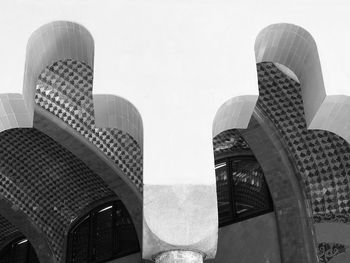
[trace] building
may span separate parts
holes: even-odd
[[[191,43],[181,46],[187,41],[172,39],[178,34],[190,37],[180,18],[165,25],[162,32],[169,32],[164,41],[135,44],[130,35],[122,36],[130,41],[131,51],[123,44],[117,45],[125,56],[108,57],[109,43],[104,54],[100,45],[105,36],[98,36],[99,22],[91,32],[83,24],[67,21],[55,21],[34,28],[26,42],[24,77],[11,83],[16,85],[23,80],[23,92],[12,86],[0,91],[0,262],[46,262],[50,263],[73,262],[143,262],[199,262],[266,262],[270,263],[319,262],[343,263],[349,261],[350,153],[348,125],[348,96],[331,94],[327,87],[338,79],[322,75],[324,52],[320,59],[315,40],[307,30],[294,24],[282,23],[263,25],[255,41],[256,79],[251,75],[247,85],[255,85],[259,93],[251,92],[254,88],[220,95],[220,89],[201,89],[195,85],[207,81],[209,87],[211,78],[206,76],[197,83],[200,71],[193,70],[193,78],[187,73],[190,69],[184,62],[194,65],[202,64],[203,49]],[[136,82],[120,82],[116,80],[123,72],[116,58],[141,75],[142,81],[150,81],[139,97],[132,97],[133,103],[119,96],[128,97]],[[156,20],[183,8],[183,3],[178,6],[164,6],[169,13],[154,16]],[[155,78],[163,63],[166,70],[175,69],[167,75],[169,82],[163,77]],[[149,74],[142,75],[135,61],[149,65]],[[207,67],[224,69],[228,58],[218,57],[221,64]],[[14,63],[8,67],[17,70],[17,60],[24,54],[14,54]],[[195,31],[199,40],[206,39],[206,32]],[[207,30],[197,21],[191,28]],[[111,42],[115,44],[113,27],[106,26],[111,32]],[[208,38],[209,44],[215,52],[218,46]],[[173,86],[189,80],[185,88]],[[216,103],[224,97],[226,101],[220,108]],[[113,85],[106,93],[101,85]],[[154,103],[148,96],[156,96],[159,104]],[[117,76],[113,76],[113,66],[119,69]],[[158,30],[149,30],[159,39]],[[122,81],[130,80],[127,71]],[[202,104],[213,102],[206,110]],[[10,83],[4,74],[4,86]],[[113,10],[114,6],[108,1],[107,7]],[[41,11],[43,2],[35,6]],[[153,54],[154,50],[159,50],[158,58]],[[223,73],[215,70],[215,78]],[[117,85],[124,86],[119,94]],[[241,82],[247,75],[237,77]],[[209,114],[215,108],[216,116]],[[107,14],[105,20],[114,18]],[[144,39],[152,38],[145,33]],[[150,84],[158,86],[151,90]]]

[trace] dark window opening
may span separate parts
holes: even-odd
[[[0,263],[39,263],[39,261],[35,252],[29,241],[26,238],[22,237],[16,239],[10,243],[5,247],[4,247],[0,253]]]
[[[273,211],[273,204],[264,176],[262,169],[256,159],[252,156],[236,156],[221,159],[217,161],[215,166],[217,189],[219,220],[219,225],[222,226],[247,219],[253,217]]]
[[[118,200],[119,201],[110,202],[96,208],[89,212],[86,216],[76,223],[69,233],[68,242],[68,252],[67,263],[99,263],[104,262],[138,252],[140,251],[137,235],[131,219],[127,211],[122,202]]]

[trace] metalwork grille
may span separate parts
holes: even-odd
[[[217,161],[215,166],[217,187],[219,218],[219,222],[220,226],[240,221],[272,211],[273,207],[272,201],[262,170],[257,161],[253,156],[240,156],[236,157],[231,157],[223,159]]]
[[[131,219],[127,211],[122,202],[118,200],[119,201],[110,202],[94,209],[74,225],[69,234],[67,263],[96,263],[103,262],[138,252],[140,250],[137,236]]]

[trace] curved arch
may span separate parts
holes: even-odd
[[[37,79],[42,70],[47,66],[58,60],[67,59],[69,58],[84,62],[92,68],[93,68],[94,55],[94,41],[92,36],[86,28],[74,22],[62,21],[55,21],[44,25],[31,34],[27,44],[23,90],[23,95],[27,108],[33,114],[35,90]]]
[[[139,239],[142,240],[142,196],[140,192],[136,190],[134,186],[122,179],[124,176],[116,176],[124,174],[106,155],[96,149],[97,148],[82,138],[80,134],[70,127],[65,123],[57,118],[52,118],[48,112],[37,106],[35,110],[34,125],[35,128],[48,135],[71,152],[86,164],[88,167],[102,178],[114,193],[116,193],[125,205],[133,220]]]
[[[263,29],[258,35],[255,42],[255,49],[256,63],[265,62],[272,62],[281,64],[291,69],[296,75],[300,81],[302,89],[302,95],[304,103],[305,117],[307,124],[310,124],[313,118],[323,101],[326,95],[320,62],[316,44],[310,33],[298,26],[290,24],[280,23],[282,24],[273,24]]]
[[[220,107],[215,116],[213,123],[212,133],[212,137],[215,138],[219,134],[225,131],[233,129],[244,129],[248,127],[249,122],[254,110],[258,96],[252,95],[247,95],[245,96],[240,96],[232,98],[228,100]]]
[[[350,96],[340,95],[327,96],[324,84],[320,61],[317,49],[316,43],[311,34],[304,29],[295,25],[282,23],[268,26],[259,33],[256,39],[255,48],[256,62],[272,62],[281,64],[291,69],[296,75],[300,81],[306,122],[309,129],[318,129],[330,131],[340,136],[350,143],[350,135],[348,131],[350,127],[350,122],[348,117],[350,113]]]
[[[33,127],[33,123],[35,103],[34,99],[39,73],[47,66],[58,60],[73,59],[85,63],[91,70],[93,66],[94,44],[91,34],[82,26],[72,22],[56,21],[45,25],[33,33],[28,42],[26,57],[23,94],[0,94],[0,131],[16,128]],[[81,140],[81,136],[58,120],[49,115],[48,113],[36,106],[36,112],[40,112],[37,119],[36,126],[47,134],[54,133],[52,129],[59,127],[62,133],[58,135],[56,130],[56,139],[79,156],[100,175],[113,191],[117,192],[126,205],[133,219],[140,241],[141,229],[142,207],[141,201],[142,197],[142,163],[136,166],[138,176],[134,176],[139,183],[139,190],[132,183],[122,179],[120,175],[125,174],[125,167],[119,168],[103,153],[96,151],[92,144]],[[118,97],[106,95],[96,95],[97,119],[98,124],[103,127],[119,129],[132,137],[125,139],[130,141],[135,140],[137,147],[133,150],[142,155],[142,151],[138,147],[142,147],[142,122],[140,114],[132,104]],[[36,248],[34,237],[24,231],[23,232]],[[50,121],[39,122],[43,116],[49,117],[45,120],[53,119],[54,126]],[[104,122],[104,114],[108,114],[108,122]],[[100,103],[107,99],[110,103],[104,105]],[[116,110],[121,105],[122,111],[115,114]],[[121,117],[121,121],[114,122],[114,118]],[[17,218],[11,219],[14,223],[20,217],[18,212]],[[45,258],[42,262],[55,262]],[[12,205],[12,209],[18,210],[17,205]],[[41,231],[37,224],[34,229]],[[51,260],[56,260],[53,255]],[[41,239],[47,241],[47,237]],[[41,244],[39,248],[45,247]],[[23,222],[22,226],[27,226]],[[47,243],[46,247],[50,247]]]
[[[73,232],[88,218],[89,221],[97,227],[99,223],[93,220],[92,220],[91,216],[94,217],[101,211],[113,208],[113,210],[108,210],[113,213],[113,217],[110,219],[114,222],[111,227],[110,232],[113,236],[112,241],[116,238],[120,240],[126,237],[125,234],[120,234],[123,236],[120,237],[117,231],[118,227],[117,220],[122,219],[119,223],[123,224],[123,226],[128,228],[128,232],[127,239],[132,238],[134,242],[132,248],[134,249],[127,251],[120,251],[120,248],[113,247],[113,253],[112,253],[115,258],[111,258],[107,261],[113,260],[134,254],[140,253],[140,240],[138,240],[137,234],[131,218],[126,209],[123,203],[120,199],[110,196],[111,197],[104,198],[85,207],[75,219],[71,223],[67,232],[66,245],[67,256],[66,261],[71,261],[72,254],[72,242]],[[90,224],[89,228],[90,233],[96,231]],[[88,247],[88,243],[92,241],[90,237],[89,240],[86,244],[86,248]],[[117,213],[118,210],[121,213]]]
[[[34,32],[28,43],[27,50],[26,68],[24,80],[24,90],[33,93],[25,97],[35,102],[34,126],[41,131],[53,138],[68,149],[86,163],[95,173],[99,175],[120,198],[126,206],[133,219],[140,240],[141,231],[142,197],[140,190],[142,190],[142,163],[133,166],[139,175],[132,175],[138,183],[137,188],[131,181],[125,180],[126,166],[116,166],[110,157],[116,155],[116,149],[107,149],[108,153],[97,148],[92,141],[98,140],[97,144],[104,145],[100,138],[92,136],[91,132],[101,136],[107,138],[112,135],[108,133],[116,128],[132,137],[122,139],[122,143],[130,144],[127,140],[136,140],[135,146],[143,147],[143,134],[141,117],[138,111],[130,102],[113,95],[92,95],[94,43],[91,34],[83,27],[75,23],[59,21],[45,25]],[[38,95],[37,91],[38,79],[44,70],[58,61],[68,61],[67,67],[74,65],[74,72],[79,71],[82,75],[74,74],[74,81],[80,85],[82,78],[87,88],[75,87],[76,91],[72,89],[73,97],[76,92],[82,92],[86,95],[83,99],[79,98],[79,104],[69,106],[81,109],[77,117],[76,110],[70,112],[68,108],[57,108],[61,112],[67,112],[70,118],[76,118],[78,124],[82,120],[78,118],[87,112],[92,113],[89,117],[95,123],[86,139],[79,132],[82,127],[74,129],[69,123],[65,123],[62,118],[53,112],[47,111],[33,98]],[[107,131],[106,137],[102,130],[96,127],[103,128]],[[50,99],[43,95],[43,99],[51,103]],[[136,148],[132,151],[143,154],[140,150]],[[128,160],[139,160],[139,158],[128,158]],[[45,46],[43,53],[40,44]],[[43,92],[47,92],[43,86]],[[54,100],[62,98],[55,97]]]
[[[306,121],[306,128],[303,136],[313,137],[305,144],[298,131],[293,136],[293,125],[287,124],[293,119],[285,120],[280,114],[290,116],[284,112],[283,105],[287,103],[285,99],[273,110],[277,115],[273,117],[274,112],[269,113],[276,125],[283,125],[289,132],[282,136],[292,136],[300,138],[302,142],[286,140],[286,144],[295,144],[287,148],[298,148],[299,153],[298,168],[304,179],[310,181],[306,185],[308,189],[304,192],[316,201],[312,205],[317,214],[327,210],[332,212],[337,211],[338,207],[332,207],[330,203],[324,202],[323,194],[320,195],[318,190],[313,191],[309,190],[319,183],[314,180],[317,174],[311,169],[305,169],[310,163],[305,159],[311,147],[317,157],[326,159],[325,165],[335,158],[330,152],[336,147],[341,148],[335,155],[340,155],[346,147],[342,141],[343,137],[349,144],[350,138],[349,129],[350,99],[346,96],[326,96],[320,62],[315,41],[307,31],[297,26],[289,24],[276,24],[268,27],[261,31],[256,40],[255,46],[256,62],[270,62],[295,82],[300,84],[301,96],[291,95],[294,101],[297,96],[297,105],[291,106],[300,110],[300,103],[304,105],[301,109],[302,115],[296,114],[298,119],[298,125],[304,126],[303,122]],[[232,109],[237,111],[236,115],[228,115],[233,113],[226,110],[228,118],[218,125],[222,130],[240,127],[238,119],[239,110],[246,106],[250,111],[249,104],[246,100],[243,106],[239,105],[235,97],[229,104]],[[282,92],[290,94],[291,90],[283,90],[279,87],[275,90],[270,78],[266,83],[267,92],[260,92],[260,96],[265,95],[270,96],[263,108],[274,107],[275,99],[268,89],[272,89],[278,96],[283,97]],[[338,205],[342,211],[346,210],[344,193],[340,190]],[[347,159],[347,155],[338,159],[342,170],[342,176],[348,166],[343,162]],[[307,129],[318,129],[329,131],[342,137],[319,131],[312,134],[307,133]],[[314,168],[319,169],[323,177],[328,167]],[[347,181],[338,176],[341,185],[346,187]],[[318,149],[322,149],[326,157],[321,157]],[[322,190],[328,193],[327,181]],[[279,132],[272,130],[270,136],[275,136]],[[301,178],[298,178],[302,190],[304,186]],[[315,149],[308,145],[316,141]],[[242,121],[247,123],[250,116]],[[218,112],[217,116],[226,115]],[[327,209],[319,208],[323,205]],[[251,102],[250,107],[254,107]],[[310,177],[307,175],[311,172]]]
[[[316,249],[311,218],[311,214],[308,214],[307,204],[301,200],[305,200],[302,189],[298,180],[293,166],[289,160],[288,154],[283,149],[282,142],[272,127],[266,124],[270,123],[256,107],[247,128],[239,131],[249,146],[262,168],[271,193],[275,208],[275,212],[280,236],[281,256],[284,262],[317,262]],[[236,100],[231,100],[222,106],[215,118],[213,127],[219,127],[221,128],[213,131],[214,136],[219,131],[234,129],[238,119],[229,116],[238,114],[233,111],[237,110]],[[222,123],[216,126],[216,122]],[[248,102],[243,100],[243,104]],[[224,116],[223,120],[219,119]]]
[[[35,129],[14,129],[1,134],[0,142],[4,149],[0,151],[1,159],[1,188],[5,195],[4,200],[10,202],[13,210],[18,211],[26,215],[27,219],[45,238],[42,240],[47,240],[57,261],[61,262],[64,257],[63,245],[64,241],[64,234],[71,221],[84,206],[103,197],[114,194],[101,179],[79,159],[48,136]],[[30,240],[31,237],[22,231]]]
[[[123,127],[111,128],[98,128],[95,123],[95,116],[92,92],[93,88],[92,82],[93,74],[93,70],[86,64],[82,62],[69,59],[54,62],[52,65],[45,67],[38,77],[35,96],[35,103],[45,111],[56,121],[60,122],[76,131],[84,142],[91,147],[95,147],[97,151],[105,154],[123,173],[118,174],[123,175],[122,179],[135,191],[141,192],[143,186],[142,179],[142,150],[137,141],[126,131],[121,128],[125,127],[128,130],[132,129],[134,134],[138,134],[142,135],[141,119],[135,108],[130,106],[131,104],[123,99],[116,100],[117,97],[104,95],[99,97],[111,99],[111,103],[103,104],[106,109],[99,113],[100,117],[104,113],[109,114],[104,118],[112,123],[103,123],[110,127],[117,124],[122,124],[127,123]],[[113,112],[109,111],[112,107]],[[143,138],[139,138],[141,142]]]
[[[240,132],[249,145],[262,168],[271,193],[275,208],[275,211],[279,232],[281,251],[281,256],[284,262],[317,262],[315,238],[309,212],[302,189],[298,180],[294,169],[289,159],[287,151],[285,152],[280,139],[273,129],[267,125],[268,122],[262,114],[256,109],[246,130],[240,130]]]
[[[142,150],[143,148],[143,128],[142,119],[141,115],[137,109],[132,103],[125,99],[115,95],[97,94],[93,96],[94,114],[96,127],[101,128],[116,128],[121,130],[127,133],[133,137]]]
[[[44,25],[31,34],[27,44],[25,68],[23,94],[26,105],[30,112],[33,112],[33,102],[35,94],[35,89],[37,82],[37,78],[44,68],[57,61],[70,59],[82,62],[86,64],[93,70],[94,53],[94,41],[92,36],[88,30],[83,26],[74,22],[64,21],[55,21]],[[95,116],[96,126],[102,128],[118,128],[130,134],[138,143],[141,148],[143,147],[143,138],[142,119],[140,114],[133,104],[124,99],[114,95],[96,94],[94,97]]]
[[[16,235],[13,235],[7,238],[6,243],[3,243],[0,249],[0,255],[1,259],[6,261],[15,259],[19,257],[22,257],[22,262],[24,259],[25,263],[40,263],[40,261],[29,239],[19,232],[17,232]],[[23,248],[18,250],[18,247],[22,247]]]
[[[28,214],[24,213],[16,204],[8,200],[4,191],[1,191],[0,196],[0,207],[1,215],[14,225],[28,239],[32,245],[37,255],[40,262],[57,263],[54,253],[47,239],[47,235],[36,225],[32,221]],[[14,238],[20,236],[15,234],[9,238]],[[2,245],[6,245],[5,241]],[[9,241],[11,239],[6,239]]]
[[[87,64],[93,69],[94,47],[94,41],[88,30],[83,26],[73,22],[63,21],[55,21],[44,25],[31,34],[27,44],[23,88],[22,94],[0,94],[0,132],[8,129],[32,127],[34,112],[34,97],[37,78],[43,68],[55,61],[68,58],[74,58]]]
[[[64,60],[45,68],[38,81],[37,91],[35,99],[35,106],[34,127],[47,134],[81,159],[97,174],[105,181],[112,191],[116,193],[126,206],[132,217],[141,241],[142,197],[141,193],[142,187],[142,152],[136,141],[129,134],[122,130],[111,128],[97,128],[95,124],[95,111],[92,94],[92,69],[84,64],[70,60]],[[122,122],[128,122],[127,126],[131,127],[142,136],[142,121],[136,109],[126,100],[109,95],[98,95],[99,108],[100,124],[111,126],[116,124],[111,118],[121,116]],[[64,88],[51,86],[51,82],[57,81],[62,84]],[[69,77],[59,75],[59,71],[69,71]],[[74,82],[70,82],[65,80],[73,76]],[[106,98],[108,103],[103,103]],[[73,96],[79,96],[78,100]],[[140,131],[135,130],[138,126]],[[63,79],[65,83],[60,82]],[[111,114],[106,116],[102,114]]]

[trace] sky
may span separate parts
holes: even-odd
[[[135,0],[122,1],[112,0],[0,0],[0,31],[2,35],[0,43],[0,76],[1,82],[0,93],[22,93],[26,44],[32,32],[46,23],[57,20],[65,20],[79,23],[90,31],[95,42],[94,79],[94,94],[113,94],[123,97],[133,103],[138,109],[143,119],[144,131],[144,182],[150,184],[211,184],[215,183],[214,159],[212,148],[212,124],[216,111],[227,100],[236,96],[258,94],[254,52],[254,42],[257,35],[264,27],[274,23],[292,23],[303,27],[313,35],[318,47],[326,90],[329,95],[339,94],[350,95],[350,70],[348,63],[350,56],[350,1],[303,0],[285,1],[270,0],[202,1],[196,0],[180,1],[154,0],[147,1]]]

